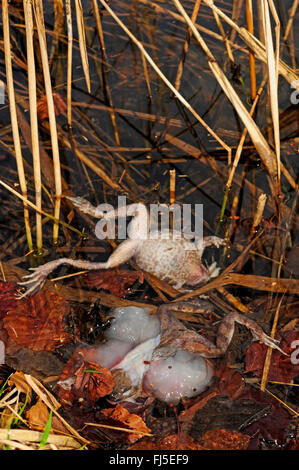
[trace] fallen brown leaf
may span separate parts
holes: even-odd
[[[224,429],[215,429],[207,431],[201,438],[200,442],[204,450],[243,450],[247,449],[250,440],[250,436],[234,431],[228,431]]]
[[[96,272],[85,275],[85,283],[91,287],[94,287],[98,289],[104,289],[108,291],[112,294],[117,296],[122,297],[128,293],[129,287],[133,285],[138,278],[141,283],[143,280],[141,275],[138,271],[134,271],[125,269],[108,269],[110,270],[100,271]]]
[[[49,419],[49,409],[43,401],[39,398],[36,404],[30,407],[30,408],[26,413],[26,417],[28,421],[30,428],[35,430],[42,431],[44,430],[47,423]],[[60,420],[54,415],[51,422],[51,432],[60,432],[64,434],[69,434],[69,432]]]
[[[200,450],[201,446],[198,444],[196,444],[191,436],[187,435],[178,436],[176,433],[171,435],[167,436],[161,440],[156,441],[146,438],[143,439],[134,445],[130,446],[128,450]]]
[[[93,404],[101,397],[108,395],[112,392],[114,385],[113,377],[109,369],[101,367],[100,365],[89,361],[85,361],[79,349],[78,349],[67,363],[58,380],[58,395],[61,402],[66,405],[72,405],[75,400],[84,399],[85,402],[88,401]]]
[[[292,353],[295,353],[295,349],[291,347],[292,343],[299,340],[299,333],[292,331],[286,331],[283,336],[280,346],[288,355],[283,355],[277,350],[273,350],[272,353],[270,366],[268,374],[268,380],[270,381],[289,382],[299,374],[299,364],[293,363],[292,360]],[[258,377],[262,377],[267,350],[267,346],[261,344],[255,341],[246,351],[245,362],[246,365],[245,372],[251,372]]]
[[[11,385],[15,385],[17,389],[20,393],[25,393],[25,395],[29,394],[28,395],[29,402],[31,400],[32,390],[30,386],[28,384],[22,371],[17,371],[11,375],[8,381],[8,383],[11,387]]]
[[[29,298],[18,300],[16,304],[11,308],[3,319],[4,327],[12,339],[17,343],[21,345],[37,351],[46,350],[52,350],[65,343],[69,342],[73,339],[65,330],[64,318],[70,313],[70,307],[68,302],[54,293],[49,291],[40,291]]]
[[[120,405],[116,405],[116,408],[109,408],[105,410],[102,410],[101,415],[104,418],[111,420],[115,426],[119,426],[124,427],[127,429],[131,429],[135,431],[139,431],[143,433],[147,433],[151,431],[146,425],[140,416],[135,414],[131,414],[128,410]],[[144,435],[136,433],[128,433],[128,437],[129,442],[133,443],[140,439]]]
[[[37,105],[37,112],[40,120],[43,120],[48,118],[48,113],[47,100],[46,95],[44,95],[38,100]],[[57,93],[53,93],[55,115],[59,115],[64,113],[67,107],[65,102],[61,96]]]
[[[0,319],[4,317],[7,313],[8,311],[12,310],[16,307],[17,303],[16,292],[17,294],[17,284],[13,282],[4,282],[0,281]]]

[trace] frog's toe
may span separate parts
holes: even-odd
[[[266,345],[271,348],[279,350],[281,353],[288,356],[288,354],[283,351],[278,345],[280,342],[279,340],[272,338],[269,336],[265,334],[264,335],[262,339],[260,342]]]
[[[220,267],[218,267],[216,262],[213,262],[208,268],[209,276],[210,278],[214,278],[218,277],[218,276],[220,272]]]

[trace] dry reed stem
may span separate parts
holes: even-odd
[[[243,304],[242,304],[240,300],[234,296],[228,291],[222,287],[220,287],[216,290],[226,299],[226,301],[232,305],[241,312],[246,314],[250,312],[250,309],[246,306]]]
[[[174,204],[175,202],[175,191],[176,175],[176,171],[177,170],[173,169],[169,171],[170,175],[170,205]]]
[[[37,106],[36,83],[35,62],[33,40],[33,21],[31,0],[24,0],[23,2],[26,31],[26,35],[28,74],[28,84],[29,98],[30,118],[31,140],[34,176],[35,190],[35,199],[36,205],[40,210],[42,207],[42,195],[41,174],[41,170],[39,146],[38,120],[37,115]],[[36,237],[37,251],[40,255],[42,251],[42,217],[40,212],[36,212]]]
[[[269,85],[269,93],[271,113],[273,125],[275,148],[276,151],[277,167],[278,184],[280,185],[280,175],[281,171],[280,162],[280,139],[279,118],[278,95],[278,67],[279,53],[280,31],[280,24],[278,16],[273,5],[272,0],[262,0],[262,20],[264,32],[265,44],[267,58],[267,62]],[[275,25],[276,43],[276,53],[274,53],[273,44],[268,1],[269,2],[272,14],[274,18],[276,26]]]
[[[91,89],[90,82],[89,70],[88,57],[85,37],[84,20],[83,11],[82,7],[81,0],[75,0],[76,17],[79,40],[79,45],[82,64],[84,74],[88,92],[90,93]]]
[[[236,169],[240,159],[247,133],[247,129],[246,126],[243,130],[238,146],[236,152],[233,164],[233,166],[230,172],[226,186],[229,190],[230,189]],[[250,111],[250,115],[253,116],[254,113],[259,99],[262,93],[264,85],[265,85],[265,79],[258,90]]]
[[[40,443],[43,437],[43,433],[38,431],[19,429],[0,429],[0,441],[3,442],[9,435],[9,441],[6,443],[11,446],[12,445],[17,447],[19,445],[25,445],[20,443],[20,441],[34,443],[32,442]],[[47,444],[54,444],[60,447],[68,447],[72,448],[77,449],[82,446],[73,437],[53,434],[49,434],[47,440]],[[12,439],[13,445],[11,442]],[[31,450],[31,448],[28,449]]]
[[[175,87],[178,91],[180,89],[181,79],[182,76],[184,63],[188,52],[189,47],[189,43],[192,35],[192,31],[188,27],[187,36],[184,43],[182,56],[178,66],[177,73],[175,81]],[[191,22],[195,23],[197,17],[201,2],[201,0],[196,0],[192,13],[191,18]]]
[[[292,408],[286,403],[274,394],[267,389],[265,387],[265,391],[273,397],[280,403],[286,407],[289,410],[297,417],[299,417],[299,413]]]
[[[143,52],[144,56],[153,68],[158,75],[178,99],[193,115],[201,124],[228,153],[229,156],[231,153],[231,149],[205,122],[186,100],[175,88],[162,72],[144,48],[140,41],[136,38],[118,17],[113,11],[104,0],[100,0],[105,8],[113,18],[126,33],[138,48]]]
[[[197,289],[195,289],[190,293],[178,298],[177,301],[182,301],[212,291],[210,290],[221,288],[228,285],[233,285],[245,287],[251,289],[268,292],[277,293],[286,293],[294,294],[298,293],[299,287],[299,280],[297,279],[277,278],[253,275],[247,275],[236,273],[231,273],[227,274],[223,273],[214,280],[211,281],[207,284]]]
[[[257,228],[261,221],[265,206],[267,198],[266,194],[261,194],[258,199],[258,201],[256,211],[254,217],[254,218],[251,229],[251,236],[253,235],[256,228]]]
[[[224,215],[226,207],[228,197],[230,189],[232,185],[233,179],[242,153],[243,147],[247,134],[247,130],[246,126],[243,130],[236,152],[231,170],[230,171],[226,185],[225,193],[220,214],[219,221],[216,232],[217,234],[220,227],[220,225],[223,220]],[[256,106],[260,97],[262,93],[265,82],[265,79],[258,90],[250,111],[250,115],[253,116]]]
[[[288,37],[292,27],[293,21],[299,2],[299,0],[294,0],[293,4],[290,10],[289,17],[285,32],[283,39],[286,41]]]
[[[245,107],[229,81],[222,70],[219,66],[210,50],[193,24],[181,4],[178,0],[172,0],[184,18],[186,22],[193,31],[195,37],[201,46],[207,57],[209,65],[216,79],[238,114],[244,125],[247,129],[253,143],[273,181],[276,182],[277,178],[277,165],[275,156],[263,135]]]
[[[250,80],[251,98],[252,102],[255,98],[256,96],[256,80],[255,59],[254,54],[249,48],[249,60]],[[252,0],[246,0],[246,9],[247,23],[248,31],[252,34],[254,34],[253,17],[252,4]]]
[[[256,37],[249,33],[247,29],[243,27],[240,27],[233,21],[223,12],[219,8],[215,6],[212,0],[203,0],[212,10],[217,12],[221,18],[222,18],[238,33],[241,38],[247,45],[255,54],[258,59],[267,64],[267,59],[265,47]],[[278,73],[287,81],[291,84],[297,80],[298,80],[298,76],[295,71],[286,64],[286,63],[279,59],[278,68]],[[299,90],[299,81],[297,86]]]
[[[89,441],[84,438],[63,418],[57,411],[57,410],[61,405],[55,398],[37,379],[32,376],[28,374],[24,374],[25,378],[27,382],[30,386],[41,399],[52,411],[75,438],[86,444],[89,444]]]
[[[78,158],[87,166],[92,170],[99,176],[113,189],[120,191],[124,190],[123,189],[119,184],[115,182],[97,165],[91,160],[79,149],[75,146],[73,147],[74,151]],[[62,142],[66,148],[67,147],[70,151],[72,148],[72,146],[70,142],[65,136],[61,135],[60,137]]]
[[[54,104],[48,58],[45,33],[43,11],[42,0],[33,0],[34,10],[37,28],[40,49],[42,64],[44,80],[48,111],[53,161],[55,185],[55,197],[54,216],[57,221],[60,215],[61,197],[62,193],[61,174],[59,151]],[[59,227],[58,223],[55,222],[53,228],[53,241],[55,245],[57,243]]]
[[[8,93],[11,123],[14,144],[18,175],[21,189],[24,199],[24,218],[27,241],[29,250],[33,249],[31,230],[30,228],[29,213],[26,201],[27,197],[27,188],[22,155],[19,131],[18,126],[17,113],[13,77],[11,51],[9,22],[8,9],[8,0],[3,0],[2,5],[3,33],[4,47],[7,89]]]
[[[71,4],[71,0],[65,0],[66,19],[67,23],[68,48],[67,51],[67,117],[68,127],[71,128],[72,126],[72,54],[73,40],[72,17]]]
[[[265,360],[261,382],[261,391],[265,391],[267,380],[269,370],[271,361],[272,353],[272,348],[268,347]],[[270,336],[273,338],[275,337],[275,334],[279,316],[279,313],[281,305],[283,298],[283,296],[282,296],[276,309],[276,310],[272,327]]]
[[[85,422],[85,426],[90,426],[104,428],[121,431],[122,432],[132,433],[135,434],[139,434],[143,436],[147,436],[149,437],[153,436],[153,434],[142,431],[137,430],[135,429],[131,429],[120,427],[110,425],[106,425],[98,423],[87,422],[86,424]]]
[[[106,52],[104,37],[101,18],[98,6],[97,0],[92,0],[92,5],[96,26],[100,44],[102,54],[103,58],[102,68],[102,72],[104,87],[104,92],[105,92],[108,104],[111,109],[109,111],[110,119],[113,127],[115,139],[117,145],[121,146],[120,138],[117,125],[116,116],[113,107],[113,102],[108,81],[107,73],[108,59]],[[123,161],[127,161],[123,156],[122,159]]]
[[[55,224],[60,224],[78,234],[78,235],[86,237],[86,234],[84,234],[75,228],[63,221],[55,218],[53,215],[49,214],[43,210],[38,208],[37,206],[21,194],[16,191],[0,179],[0,185],[1,185],[13,194],[22,200],[22,201],[35,210],[39,212],[43,215],[49,218],[54,221]]]
[[[226,33],[225,32],[220,19],[218,15],[214,10],[213,13],[213,14],[218,27],[223,39],[227,52],[228,57],[231,63],[234,64],[234,59],[231,47]]]
[[[54,1],[50,3],[53,3],[54,15],[54,23],[53,36],[53,40],[50,53],[49,54],[49,67],[51,68],[55,54],[57,51],[58,46],[60,38],[64,35],[64,30],[65,18],[64,11],[63,0],[54,0]]]

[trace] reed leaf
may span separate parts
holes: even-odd
[[[78,32],[80,52],[83,70],[88,91],[90,94],[91,88],[90,84],[89,67],[86,43],[84,25],[84,20],[83,11],[82,7],[81,0],[75,0],[76,16]]]
[[[253,143],[268,172],[272,176],[273,182],[277,182],[277,168],[276,159],[274,154],[260,130],[247,110],[231,84],[218,64],[215,58],[197,30],[181,4],[178,0],[173,0],[175,5],[184,18],[187,24],[192,30],[195,37],[206,54],[209,66],[222,89],[238,114],[244,125],[247,129]]]
[[[33,0],[34,10],[39,42],[42,63],[43,73],[47,102],[49,121],[51,139],[55,185],[55,198],[54,217],[58,220],[60,215],[61,197],[62,193],[61,172],[59,151],[54,104],[48,58],[46,40],[44,22],[42,0]],[[59,226],[55,221],[53,228],[53,243],[56,244],[58,237]]]
[[[278,69],[279,49],[280,27],[280,23],[273,4],[271,9],[275,20],[276,25],[275,29],[276,33],[276,54],[275,56],[273,45],[269,9],[268,0],[262,0],[262,14],[266,53],[267,53],[267,63],[269,82],[269,93],[271,113],[273,125],[275,146],[277,163],[278,182],[280,183],[280,140],[279,119],[278,96]],[[270,0],[270,4],[273,2]]]
[[[33,163],[35,190],[35,199],[36,205],[40,210],[42,207],[41,171],[39,145],[38,123],[37,112],[36,80],[33,38],[33,27],[32,6],[30,0],[25,0],[23,1],[26,32],[27,58],[28,72],[29,107],[30,111],[31,146],[32,148]],[[42,217],[40,212],[36,212],[36,236],[37,252],[40,254],[42,250]]]
[[[27,199],[27,187],[22,154],[18,124],[16,104],[14,87],[12,66],[11,53],[10,33],[8,9],[8,0],[3,0],[2,5],[3,31],[6,75],[11,122],[17,168],[21,191],[25,200]],[[31,233],[28,207],[26,202],[24,201],[24,218],[27,241],[29,250],[33,249],[32,237]]]
[[[162,72],[147,52],[141,43],[131,32],[118,17],[105,1],[106,0],[100,0],[102,4],[114,19],[141,51],[146,59],[158,75],[176,97],[193,115],[201,124],[228,153],[229,157],[231,154],[231,148],[212,130],[194,109],[188,102],[176,89]]]
[[[68,46],[67,55],[67,120],[69,128],[73,127],[72,126],[72,54],[73,38],[72,19],[71,4],[71,0],[65,0],[66,17],[67,23]]]

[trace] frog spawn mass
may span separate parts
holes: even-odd
[[[193,397],[205,389],[209,384],[213,375],[213,369],[200,354],[193,354],[185,350],[179,350],[171,351],[171,357],[160,357],[159,352],[156,358],[154,352],[158,352],[161,339],[161,326],[159,316],[150,315],[148,310],[135,307],[120,307],[111,311],[110,315],[114,318],[106,334],[107,342],[98,346],[95,353],[88,358],[98,363],[103,367],[110,368],[114,377],[115,386],[111,398],[116,401],[132,399],[142,390],[151,394],[163,401],[169,403],[177,404],[182,397]]]
[[[205,390],[211,383],[214,373],[213,365],[206,359],[220,356],[225,353],[233,335],[235,322],[245,325],[252,333],[255,339],[273,348],[280,349],[276,344],[276,340],[270,339],[253,320],[234,312],[227,315],[222,321],[218,330],[216,345],[202,336],[186,327],[168,311],[170,306],[166,304],[159,308],[158,315],[150,315],[147,309],[143,309],[136,307],[120,307],[110,311],[109,315],[113,318],[111,325],[105,335],[108,341],[91,350],[86,349],[86,359],[99,364],[110,369],[113,375],[115,384],[110,398],[114,401],[133,400],[145,394],[150,394],[167,403],[178,404],[181,398],[191,398]],[[59,382],[62,387],[65,383]]]
[[[80,198],[69,198],[73,203],[77,207],[83,212],[98,218],[104,217],[108,222],[111,218],[126,216],[133,216],[128,228],[128,238],[119,244],[106,262],[93,262],[63,258],[51,261],[37,268],[30,268],[34,272],[26,277],[27,281],[20,283],[28,288],[23,297],[37,290],[43,283],[49,274],[62,264],[67,264],[76,268],[90,270],[107,269],[116,267],[134,257],[139,268],[148,272],[163,280],[167,281],[177,289],[181,289],[184,285],[194,286],[206,283],[210,277],[218,276],[218,269],[214,263],[208,268],[203,265],[201,258],[206,247],[213,245],[217,247],[224,245],[225,241],[215,236],[199,238],[194,242],[182,237],[180,233],[168,231],[150,232],[150,221],[149,214],[144,204],[138,203],[123,207],[119,210],[104,214],[86,200]]]

